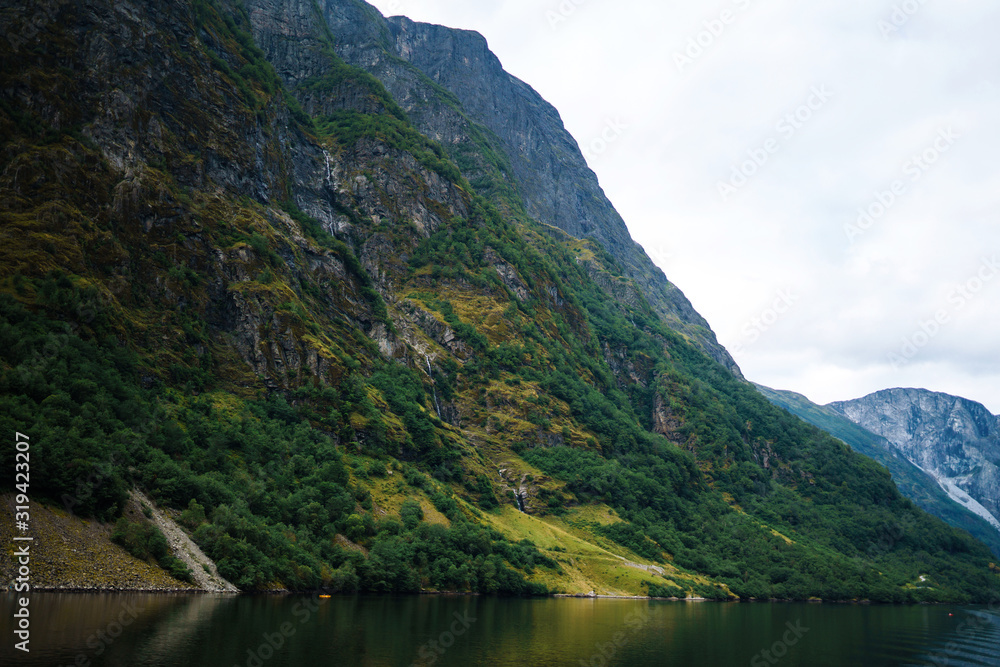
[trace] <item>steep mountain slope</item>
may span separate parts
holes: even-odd
[[[362,0],[322,0],[319,5],[330,26],[338,56],[376,76],[405,110],[416,129],[439,142],[479,193],[502,194],[511,211],[559,228],[578,239],[594,238],[608,251],[653,307],[674,329],[685,333],[715,359],[740,376],[736,363],[717,340],[709,325],[632,239],[622,219],[604,193],[572,136],[565,130],[558,112],[529,86],[506,72],[479,33],[414,22],[401,16],[384,19]],[[274,3],[269,0],[253,0],[249,3],[257,37],[267,34],[274,23],[256,18],[271,13]],[[616,296],[636,302],[638,296],[620,288]]]
[[[41,0],[4,9],[0,100],[0,427],[32,436],[32,496],[116,524],[115,535],[130,552],[184,572],[161,552],[155,526],[120,514],[134,488],[173,512],[225,578],[246,591],[278,588],[375,591],[460,590],[514,594],[569,592],[930,601],[986,599],[1000,584],[987,548],[921,511],[900,495],[883,468],[773,406],[661,317],[606,247],[531,218],[514,182],[472,185],[441,144],[418,132],[397,98],[375,77],[342,61],[322,7],[297,0],[247,3],[201,0],[175,3]],[[469,157],[492,180],[506,160],[480,146]],[[382,29],[380,16],[356,15],[359,35]],[[12,451],[1,448],[3,488],[11,487]]]
[[[951,525],[965,530],[990,547],[994,554],[1000,556],[1000,531],[986,519],[971,511],[961,502],[949,496],[933,476],[908,460],[892,443],[860,426],[830,407],[814,404],[804,396],[793,392],[774,390],[758,384],[757,388],[771,402],[847,443],[856,451],[882,464],[890,471],[897,486],[905,495],[926,511],[946,521]]]
[[[867,429],[885,438],[907,459],[933,476],[950,496],[1000,530],[1000,418],[993,415],[981,404],[962,398],[920,389],[888,389],[857,400],[832,403],[829,407]]]

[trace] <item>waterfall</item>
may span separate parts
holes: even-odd
[[[425,359],[427,364],[428,374],[431,380],[432,386],[432,393],[437,414],[438,418],[441,419],[441,412],[440,407],[436,393],[436,384],[434,380],[430,363],[429,356],[425,355]]]
[[[333,186],[332,178],[331,161],[331,157],[329,153],[324,149],[323,153],[325,159],[326,175],[325,180],[327,185],[331,187]]]
[[[526,513],[526,509],[527,490],[526,483],[528,475],[524,474],[521,479],[520,483],[515,494],[516,499],[519,509],[522,513]]]

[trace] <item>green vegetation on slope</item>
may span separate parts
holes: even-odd
[[[227,579],[244,589],[286,588],[407,592],[426,588],[528,595],[567,585],[560,552],[499,532],[521,485],[537,516],[571,517],[608,504],[618,512],[614,521],[570,526],[592,544],[614,544],[619,558],[663,564],[666,575],[644,585],[649,592],[695,591],[708,596],[777,597],[921,601],[985,599],[998,585],[986,548],[917,509],[899,494],[885,470],[774,406],[661,322],[641,297],[616,299],[622,271],[593,241],[569,239],[512,214],[511,191],[471,193],[440,147],[415,132],[379,84],[331,60],[331,75],[292,93],[333,95],[339,90],[362,107],[304,119],[249,36],[247,15],[239,8],[201,0],[193,5],[190,38],[205,58],[162,48],[176,76],[220,105],[218,115],[195,104],[160,113],[174,91],[155,88],[146,111],[157,114],[165,142],[124,173],[104,156],[105,146],[67,134],[43,132],[48,106],[8,100],[0,111],[4,244],[0,251],[0,426],[33,434],[39,496],[108,521],[119,518],[128,490],[135,485],[174,510]],[[377,145],[390,160],[344,164],[359,187],[321,193],[348,223],[338,235],[299,209],[318,194],[296,180],[296,160],[334,145],[344,149]],[[3,86],[21,84],[20,72],[57,72],[61,49],[69,62],[74,40],[52,38],[52,52],[23,56],[1,75]],[[117,535],[141,555],[158,556],[154,537],[123,522]],[[428,201],[428,181],[447,180],[455,202]],[[82,102],[66,114],[86,129],[96,111]],[[206,164],[224,163],[220,184],[197,175]],[[426,213],[422,229],[406,217],[411,210]],[[55,80],[71,90],[75,80],[63,71]],[[5,476],[12,468],[8,450],[0,455]],[[58,37],[76,21],[52,27]],[[394,175],[393,191],[379,190]]]
[[[243,589],[262,589],[277,584],[296,589],[321,588],[348,591],[413,592],[424,586],[510,594],[546,592],[523,578],[537,567],[556,567],[529,543],[511,544],[498,533],[476,525],[469,520],[445,489],[411,467],[391,462],[401,485],[415,496],[426,492],[451,526],[424,523],[422,513],[404,506],[399,518],[377,518],[367,489],[356,481],[358,475],[387,474],[386,462],[373,460],[352,472],[330,438],[309,426],[281,396],[262,401],[241,401],[228,394],[187,395],[164,387],[145,391],[136,386],[135,359],[109,339],[85,340],[64,323],[31,313],[5,294],[0,299],[0,337],[3,366],[0,375],[0,423],[5,428],[27,430],[33,436],[33,498],[61,504],[77,513],[111,519],[122,511],[132,483],[155,489],[158,500],[175,507],[188,507],[182,519],[207,554],[218,562],[221,574]],[[142,560],[151,556],[178,575],[184,570],[166,551],[165,541],[155,528],[119,518],[113,538]],[[51,313],[65,319],[85,295],[63,276],[47,278],[38,291],[50,295]],[[317,398],[335,406],[359,399],[326,386]],[[361,548],[346,548],[335,539],[339,533]],[[11,452],[4,450],[0,462],[12,470]]]
[[[884,465],[890,472],[898,488],[924,510],[944,520],[951,525],[967,531],[992,549],[994,554],[1000,556],[1000,534],[982,518],[970,512],[947,496],[934,479],[895,452],[889,442],[827,408],[814,404],[803,396],[790,392],[773,390],[757,384],[758,389],[771,402],[850,445],[854,450]]]

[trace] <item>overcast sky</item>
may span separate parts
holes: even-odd
[[[706,318],[750,379],[777,388],[797,391],[820,403],[854,398],[888,387],[922,387],[975,399],[1000,414],[1000,39],[1000,5],[993,0],[846,0],[805,3],[788,0],[726,0],[697,4],[630,0],[376,0],[382,13],[482,32],[505,67],[556,106],[637,241]]]

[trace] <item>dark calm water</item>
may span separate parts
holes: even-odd
[[[426,665],[573,665],[646,667],[656,665],[844,666],[869,665],[1000,665],[1000,612],[978,607],[916,606],[910,607],[797,604],[678,603],[651,601],[570,599],[503,599],[464,597],[355,597],[319,599],[314,596],[79,595],[35,593],[31,598],[30,654],[13,650],[13,595],[0,593],[0,664],[34,666],[195,667],[352,665],[367,666]]]

